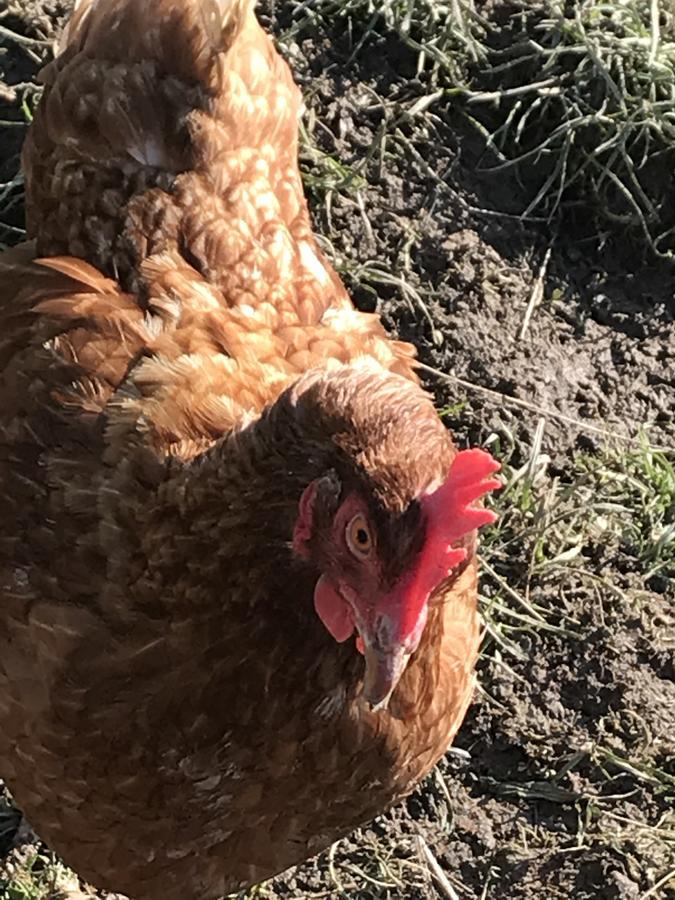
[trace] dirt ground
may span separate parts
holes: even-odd
[[[379,310],[390,329],[417,345],[421,361],[451,378],[429,374],[428,384],[460,442],[490,440],[507,461],[514,483],[500,500],[504,514],[500,531],[486,541],[483,592],[490,631],[480,668],[481,689],[452,752],[431,779],[404,805],[322,856],[266,886],[257,897],[425,898],[453,896],[432,877],[418,846],[420,834],[459,898],[614,900],[673,896],[675,865],[675,604],[671,568],[650,561],[640,541],[650,520],[642,517],[653,479],[640,468],[640,434],[662,448],[675,447],[675,267],[618,242],[576,241],[576,230],[517,219],[528,186],[483,172],[484,149],[453,101],[439,96],[416,115],[415,105],[437,89],[417,73],[417,53],[398,35],[379,24],[359,49],[359,23],[317,19],[296,31],[298,4],[264,2],[260,19],[277,34],[305,95],[309,141],[302,154],[316,223],[359,307]],[[22,102],[29,102],[43,47],[6,42],[0,55],[3,82],[28,86],[0,93],[0,119],[20,124],[0,128],[0,183],[12,178],[26,123]],[[33,38],[52,37],[68,4],[39,0],[12,5],[0,24]],[[17,200],[0,214],[0,241],[11,244],[21,237],[20,187],[15,188]],[[24,839],[6,819],[0,851],[17,854]],[[666,498],[665,523],[675,520],[675,493]],[[547,503],[574,531],[562,536]],[[539,288],[542,294],[526,324],[526,313]],[[533,507],[521,488],[528,477]]]

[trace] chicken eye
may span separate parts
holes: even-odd
[[[347,526],[345,534],[348,547],[354,556],[364,559],[370,555],[373,544],[369,527],[363,515],[357,513],[351,520]]]

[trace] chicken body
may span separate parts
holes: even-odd
[[[336,643],[311,606],[318,572],[290,549],[299,500],[307,483],[329,471],[374,485],[384,515],[396,516],[446,474],[457,451],[412,373],[412,348],[387,338],[377,317],[357,312],[313,239],[297,166],[298,89],[245,0],[84,0],[74,14],[57,59],[44,72],[46,91],[25,148],[28,223],[33,241],[0,257],[0,766],[7,782],[35,829],[84,879],[140,900],[206,900],[260,881],[317,852],[407,794],[447,748],[470,701],[479,636],[473,532],[466,539],[467,559],[431,606],[421,640],[386,710],[374,711],[362,698],[364,660],[351,641]]]

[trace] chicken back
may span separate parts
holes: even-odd
[[[476,605],[476,529],[493,518],[476,500],[496,486],[494,461],[480,449],[458,452],[414,374],[413,348],[388,338],[376,316],[357,312],[313,238],[297,165],[299,94],[288,69],[256,21],[250,0],[84,0],[77,5],[56,59],[43,72],[45,90],[24,150],[29,242],[0,256],[0,770],[34,828],[87,881],[141,900],[207,900],[258,882],[313,854],[403,797],[429,771],[451,742],[470,700],[480,633]]]

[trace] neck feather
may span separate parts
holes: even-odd
[[[295,594],[307,581],[308,611],[311,607],[312,574],[293,555],[291,541],[301,495],[308,483],[330,466],[330,441],[322,443],[289,415],[278,415],[273,410],[243,430],[228,434],[202,455],[186,463],[171,463],[167,477],[157,493],[157,502],[143,526],[142,540],[149,578],[144,580],[179,604],[206,609],[215,604],[220,610],[225,604],[287,603],[289,589]]]

